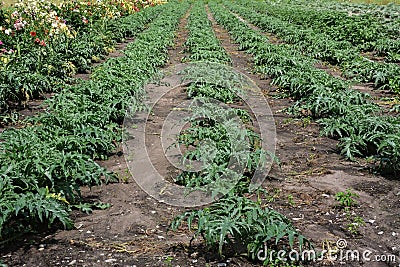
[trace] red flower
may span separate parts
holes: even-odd
[[[36,38],[34,42],[35,44],[39,44],[40,43],[40,39],[38,38]]]
[[[41,41],[40,42],[41,47],[42,46],[46,46],[46,44],[44,40],[43,40]]]
[[[30,34],[33,38],[34,37],[36,36],[36,32],[32,31],[31,30]]]

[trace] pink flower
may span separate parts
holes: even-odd
[[[0,45],[3,45],[3,43],[0,39]]]
[[[25,26],[24,23],[22,23],[19,19],[17,20],[16,20],[14,24],[14,28],[17,30],[20,30]]]

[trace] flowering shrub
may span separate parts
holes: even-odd
[[[113,19],[132,14],[147,6],[151,6],[162,3],[162,0],[150,1],[130,0],[82,1],[67,1],[57,5],[45,0],[43,1],[30,0],[26,1],[21,1],[16,4],[12,11],[2,9],[0,16],[0,40],[4,46],[11,48],[22,39],[18,36],[24,35],[28,37],[27,32],[34,38],[33,43],[37,43],[37,37],[42,44],[48,42],[49,39],[56,37],[61,34],[65,34],[68,38],[74,38],[77,31],[83,28],[90,28],[94,22],[106,19]],[[32,44],[32,39],[26,38],[21,38],[26,40],[28,44]]]

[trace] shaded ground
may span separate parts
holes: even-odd
[[[397,236],[400,231],[400,182],[369,173],[368,162],[349,162],[344,160],[335,152],[336,141],[319,136],[319,128],[315,123],[290,117],[280,110],[291,105],[291,99],[275,99],[276,89],[269,85],[270,80],[261,80],[251,70],[251,58],[246,54],[238,50],[238,46],[232,43],[227,32],[217,25],[210,14],[216,35],[233,60],[233,67],[248,75],[264,91],[275,117],[277,132],[277,155],[281,162],[281,166],[274,165],[268,178],[263,185],[271,194],[269,205],[289,217],[305,236],[309,237],[319,249],[335,246],[335,242],[340,238],[346,239],[349,249],[371,250],[376,255],[399,255],[400,243]],[[250,262],[239,256],[219,259],[202,245],[201,239],[194,240],[193,247],[189,247],[191,234],[183,230],[175,233],[167,232],[167,226],[174,216],[183,210],[160,203],[150,197],[138,187],[129,174],[124,156],[118,154],[101,164],[118,174],[121,183],[82,189],[86,198],[110,203],[112,207],[106,210],[95,210],[90,216],[77,211],[73,213],[76,229],[68,231],[50,231],[1,248],[0,260],[12,266],[206,266],[206,262],[211,266],[259,266],[260,262]],[[335,193],[350,188],[359,195],[359,206],[351,209],[355,216],[361,216],[366,223],[357,235],[351,235],[347,228],[348,221],[343,210],[336,207]],[[159,143],[158,133],[163,114],[169,112],[175,101],[185,98],[179,90],[165,97],[160,105],[154,111],[150,132],[154,133],[149,145]],[[174,48],[169,50],[170,61],[169,65],[178,64],[184,55],[182,46],[187,37],[186,16],[180,24]],[[390,264],[374,262],[360,264],[366,266],[397,266],[398,262]],[[160,155],[154,158],[160,168],[168,166],[163,161],[164,156],[160,150]],[[358,262],[346,262],[343,266],[360,266]],[[313,265],[328,264],[333,263],[326,260]]]

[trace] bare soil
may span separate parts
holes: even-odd
[[[277,99],[272,97],[278,93],[268,80],[262,80],[252,72],[251,57],[243,52],[238,50],[238,46],[232,43],[227,32],[216,23],[210,14],[214,29],[223,46],[232,58],[232,65],[250,77],[264,91],[275,117],[277,134],[277,153],[282,166],[274,165],[267,179],[262,186],[271,193],[269,206],[286,215],[304,235],[311,239],[318,249],[330,247],[334,249],[337,239],[346,239],[349,249],[370,250],[376,255],[399,255],[400,243],[398,236],[400,232],[400,180],[383,177],[370,172],[369,163],[365,161],[351,162],[342,159],[336,152],[336,140],[320,137],[318,124],[306,120],[296,119],[281,111],[292,104],[291,99]],[[167,232],[168,225],[174,217],[184,210],[160,203],[143,192],[130,176],[122,152],[117,154],[101,164],[118,174],[121,182],[92,188],[82,188],[86,199],[111,203],[111,208],[104,210],[96,210],[91,214],[86,214],[76,211],[72,213],[76,228],[72,230],[54,230],[29,236],[0,248],[0,260],[11,266],[207,266],[251,266],[261,266],[261,262],[252,262],[241,256],[230,255],[224,259],[217,257],[215,253],[207,249],[201,239],[195,239],[191,248],[189,244],[192,234],[184,230],[176,232]],[[348,188],[359,195],[358,206],[351,208],[352,216],[360,216],[366,222],[365,226],[360,226],[358,234],[351,234],[346,227],[352,220],[347,219],[344,210],[338,207],[335,194]],[[175,44],[169,51],[170,65],[179,63],[184,55],[183,42],[187,38],[186,17],[181,20]],[[178,91],[166,97],[165,102],[154,110],[152,132],[157,133],[163,114],[168,113],[173,105],[166,100],[184,99],[184,95]],[[399,257],[395,262],[344,262],[342,266],[398,266]],[[162,153],[153,160],[159,161],[158,168],[167,167]],[[309,264],[315,266],[327,264],[339,267],[341,263],[325,261]],[[153,136],[154,145],[158,142],[158,135]]]

